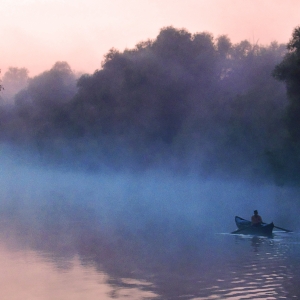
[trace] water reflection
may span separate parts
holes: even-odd
[[[251,245],[253,248],[254,252],[258,252],[260,246],[262,242],[262,239],[261,238],[257,236],[253,236],[251,240]]]
[[[65,206],[60,203],[53,202],[29,215],[22,210],[2,209],[0,228],[0,262],[2,267],[1,288],[5,299],[148,299],[275,299],[291,299],[300,297],[300,292],[297,287],[297,283],[300,278],[300,264],[299,259],[300,247],[298,235],[284,235],[276,234],[270,238],[207,233],[190,227],[183,222],[179,225],[160,222],[146,224],[142,227],[135,229],[124,226],[112,226],[102,222],[93,209],[86,206]]]
[[[153,298],[156,294],[134,287],[139,286],[147,285],[147,282],[139,282],[137,279],[135,283],[130,283],[125,280],[123,287],[121,285],[117,288],[110,284],[108,276],[104,273],[96,270],[91,266],[83,266],[79,257],[74,257],[69,263],[68,268],[60,268],[58,265],[46,260],[37,252],[28,250],[20,251],[13,251],[10,249],[5,249],[1,243],[0,253],[1,275],[1,299],[76,299],[80,300],[85,299],[98,299],[125,298],[130,294],[130,299]]]

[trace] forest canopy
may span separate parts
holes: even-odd
[[[287,46],[276,42],[266,45],[253,44],[246,40],[233,44],[227,35],[215,37],[207,32],[193,34],[184,29],[164,27],[155,39],[140,42],[133,48],[122,51],[112,48],[105,56],[100,68],[92,74],[76,75],[67,62],[57,62],[50,70],[30,79],[24,69],[12,68],[2,78],[10,78],[10,85],[19,87],[12,101],[2,101],[0,114],[1,138],[2,144],[9,145],[41,155],[45,161],[93,170],[100,170],[104,168],[140,170],[159,167],[170,169],[177,172],[204,174],[216,173],[223,176],[238,176],[242,175],[269,180],[275,180],[278,184],[298,180],[295,171],[295,162],[298,162],[299,150],[293,143],[300,140],[299,119],[300,110],[299,73],[300,50],[299,43],[299,28],[295,29],[292,39]]]

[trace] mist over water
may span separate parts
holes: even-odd
[[[176,235],[176,230],[187,225],[187,230],[198,232],[204,231],[215,232],[228,232],[235,228],[234,216],[238,215],[249,219],[254,209],[258,209],[262,215],[265,222],[281,223],[281,226],[297,228],[299,224],[297,213],[299,206],[299,189],[295,187],[279,187],[274,184],[270,184],[247,181],[243,179],[226,179],[219,177],[172,173],[162,168],[135,173],[123,171],[91,172],[77,171],[35,164],[30,161],[2,154],[1,171],[1,196],[2,214],[8,209],[12,213],[20,214],[21,219],[39,218],[40,213],[46,213],[52,206],[58,205],[58,211],[52,214],[61,213],[60,208],[64,215],[59,218],[76,218],[76,213],[86,209],[90,213],[93,220],[101,227],[120,228],[135,232],[146,230],[153,230],[150,225],[164,228],[165,234],[169,230]]]
[[[59,278],[62,271],[67,279],[77,283],[81,293],[94,299],[93,292],[99,289],[97,295],[103,291],[103,299],[124,298],[126,294],[135,299],[142,299],[147,296],[151,299],[173,299],[190,292],[186,299],[193,299],[193,294],[203,300],[214,293],[222,298],[234,299],[228,295],[241,293],[249,296],[252,288],[254,295],[263,294],[275,289],[274,282],[282,283],[276,276],[280,276],[281,269],[274,266],[286,262],[284,251],[289,252],[280,246],[280,235],[273,241],[262,239],[253,242],[226,235],[235,229],[234,218],[235,214],[249,219],[253,209],[258,209],[265,222],[274,221],[276,225],[292,229],[297,232],[299,228],[298,213],[298,188],[261,184],[243,180],[227,180],[223,178],[191,175],[183,176],[160,169],[137,173],[127,172],[86,172],[46,167],[9,155],[2,154],[0,182],[2,188],[0,194],[0,233],[1,241],[11,254],[19,257],[25,251],[26,260],[30,259],[34,265],[40,260],[42,270],[47,270],[47,277]],[[269,286],[260,282],[248,284],[256,272],[260,272],[264,277],[279,270],[279,275],[269,275]],[[68,284],[63,288],[53,282],[53,295],[59,295],[59,291],[69,291],[62,299],[70,299],[73,291]],[[262,252],[260,257],[253,257],[257,264],[258,271],[251,266],[252,254],[247,254],[248,248]],[[283,274],[290,273],[292,277],[298,264],[293,264],[282,270]],[[50,275],[45,263],[55,267],[55,274]],[[276,261],[267,261],[270,250]],[[249,260],[249,265],[242,265],[246,254]],[[235,274],[242,268],[246,269],[241,275]],[[85,283],[86,279],[90,283],[84,292]],[[7,250],[1,250],[2,255],[7,256]],[[84,281],[78,277],[82,271]],[[97,285],[91,285],[97,277]],[[79,272],[77,278],[72,273]],[[234,245],[232,238],[237,239]],[[41,290],[41,298],[45,297]],[[268,263],[267,269],[262,268]]]
[[[3,103],[0,107],[1,127],[0,139],[2,143],[29,153],[34,157],[39,156],[51,165],[64,165],[68,168],[96,171],[110,170],[123,171],[141,171],[164,168],[179,174],[189,173],[215,175],[226,177],[248,177],[258,181],[274,182],[279,185],[297,182],[297,154],[290,140],[285,120],[285,111],[288,104],[284,83],[277,82],[271,73],[287,51],[285,46],[274,42],[267,46],[251,44],[247,39],[234,45],[227,36],[214,37],[206,32],[192,34],[185,30],[168,27],[162,29],[156,39],[143,41],[132,48],[121,52],[113,48],[105,55],[101,68],[92,74],[77,75],[66,62],[56,62],[51,69],[31,79],[24,68],[11,68],[2,76],[8,90],[2,90]]]
[[[297,261],[293,266],[293,253],[299,253],[297,238],[277,235],[274,239],[248,239],[229,235],[235,228],[234,215],[249,219],[256,208],[265,222],[298,231],[300,227],[298,213],[300,206],[297,144],[286,123],[288,102],[284,87],[271,76],[272,70],[286,53],[284,46],[273,43],[268,46],[251,45],[247,40],[233,46],[228,37],[222,36],[215,39],[208,33],[193,34],[169,27],[163,29],[154,41],[141,42],[133,49],[120,52],[114,48],[106,55],[101,69],[90,75],[86,74],[78,78],[66,62],[57,62],[50,70],[30,79],[25,69],[11,68],[4,78],[11,90],[2,101],[0,108],[0,156],[0,234],[3,258],[12,248],[23,262],[27,254],[43,269],[48,262],[59,270],[57,274],[78,270],[81,284],[82,272],[101,279],[109,299],[119,296],[119,288],[130,296],[143,291],[151,298],[174,299],[183,295],[188,299],[193,299],[186,292],[205,297],[226,291],[226,295],[235,294],[253,284],[265,295],[272,284],[276,285],[282,275],[274,275],[276,268],[284,266],[292,280],[300,267]],[[256,281],[255,274],[261,261],[264,266],[259,273],[268,279],[267,287]],[[232,277],[229,281],[220,270],[223,265]],[[275,293],[294,293],[281,286]],[[249,263],[244,262],[245,254],[250,252],[252,257]],[[255,253],[261,248],[261,258]],[[243,287],[237,286],[240,282],[246,283]],[[269,264],[269,256],[275,261]]]

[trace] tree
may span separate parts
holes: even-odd
[[[18,92],[27,87],[29,79],[28,74],[28,70],[25,68],[9,67],[9,68],[5,73],[3,77],[3,84],[5,87],[5,94],[4,96],[6,101],[12,99]]]
[[[20,123],[24,124],[23,128],[27,128],[27,133],[31,138],[40,139],[46,138],[50,136],[59,135],[63,128],[68,125],[68,116],[65,111],[65,107],[70,100],[72,99],[76,92],[76,77],[69,65],[65,62],[56,62],[51,69],[29,80],[28,87],[19,92],[15,97],[15,109],[16,115],[20,119]]]
[[[276,66],[273,72],[273,76],[277,79],[285,82],[288,96],[290,102],[287,111],[287,115],[286,119],[289,132],[294,142],[300,142],[300,26],[294,29],[292,36],[287,46],[288,53],[284,57],[281,63]]]
[[[0,79],[0,92],[3,88],[4,89],[2,84],[1,83],[2,81]],[[1,74],[1,69],[0,72]]]
[[[229,54],[231,50],[232,46],[232,44],[229,38],[225,35],[222,35],[217,38],[217,50],[219,54],[222,58],[226,58]]]

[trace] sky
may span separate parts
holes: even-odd
[[[149,39],[155,39],[162,27],[173,26],[177,28],[184,28],[193,33],[206,31],[212,33],[216,37],[223,34],[227,34],[233,43],[246,39],[253,43],[268,44],[275,40],[281,43],[286,43],[290,39],[293,29],[300,24],[300,0],[152,0],[0,0],[0,67],[3,73],[10,67],[24,67],[28,69],[31,77],[51,68],[58,61],[67,61],[75,72],[93,73],[96,69],[100,69],[103,56],[113,47],[122,51],[127,48],[131,48],[139,42]]]

